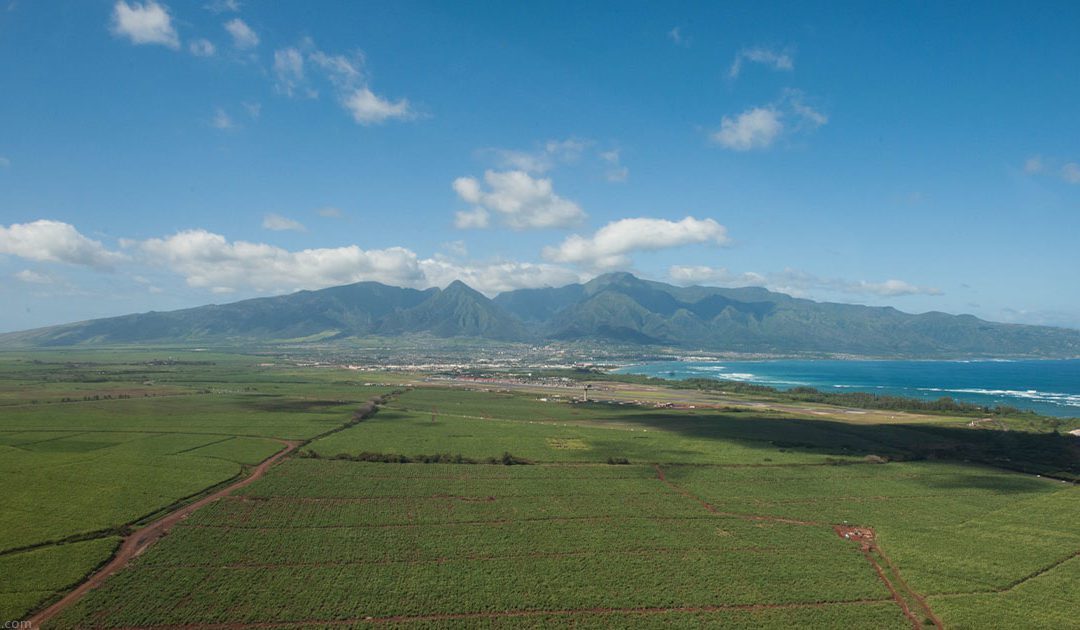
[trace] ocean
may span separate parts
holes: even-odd
[[[741,361],[711,362],[678,361],[641,364],[621,368],[616,372],[672,379],[705,378],[745,382],[786,389],[798,386],[809,386],[824,391],[858,391],[925,399],[935,399],[945,396],[982,405],[1008,405],[1057,417],[1080,417],[1080,360],[1008,360],[937,361],[793,360]]]

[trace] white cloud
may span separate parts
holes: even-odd
[[[490,215],[483,207],[476,207],[469,210],[459,211],[455,213],[455,226],[459,229],[480,229],[489,227],[490,223]]]
[[[214,0],[205,6],[206,9],[214,13],[236,12],[240,11],[241,3],[237,0]]]
[[[235,18],[223,24],[225,29],[232,37],[234,46],[238,49],[243,50],[251,49],[259,45],[260,40],[257,34],[249,25],[239,18]]]
[[[486,227],[492,212],[506,225],[514,229],[534,229],[566,227],[578,224],[585,218],[585,214],[577,204],[561,197],[554,193],[551,179],[534,178],[527,173],[519,170],[501,172],[488,170],[483,177],[489,191],[482,190],[480,182],[470,177],[459,178],[453,182],[452,187],[462,200],[475,206],[471,211],[458,213],[457,226],[462,227]]]
[[[378,96],[365,86],[354,90],[349,94],[343,97],[343,104],[357,122],[363,125],[378,124],[390,119],[408,119],[414,116],[407,100],[403,99],[393,102]]]
[[[130,4],[124,0],[119,0],[114,4],[110,29],[114,36],[127,38],[135,45],[152,44],[163,45],[173,49],[178,49],[180,44],[178,35],[172,24],[170,15],[166,7],[152,0],[148,0],[144,3],[134,2]]]
[[[245,110],[252,119],[256,119],[260,117],[262,107],[261,103],[257,102],[243,102],[242,105]]]
[[[560,266],[541,263],[513,262],[500,262],[466,265],[456,264],[448,260],[435,258],[420,261],[420,267],[429,286],[445,286],[454,280],[461,280],[473,288],[489,296],[506,291],[523,288],[557,287],[581,281],[580,274]]]
[[[0,156],[0,168],[6,168],[10,166],[12,161],[8,158],[4,156]]]
[[[277,214],[271,213],[264,216],[262,223],[262,228],[274,231],[306,231],[305,226],[299,222]]]
[[[609,165],[605,173],[605,177],[608,181],[621,183],[628,179],[629,169],[621,164],[621,157],[619,149],[612,149],[612,150],[600,152],[599,157]]]
[[[200,57],[208,57],[213,56],[216,52],[216,48],[213,43],[206,39],[197,39],[189,42],[188,49],[194,55]]]
[[[362,52],[355,52],[352,58],[343,55],[329,55],[319,50],[308,53],[308,60],[325,71],[332,83],[339,87],[346,89],[356,85],[361,79],[361,69],[365,60]],[[305,40],[305,45],[314,46],[309,40]]]
[[[230,116],[221,108],[217,108],[214,116],[211,121],[211,126],[217,129],[226,130],[234,128],[234,123]]]
[[[672,281],[683,285],[696,284],[707,284],[711,286],[736,287],[751,286],[765,286],[767,282],[766,278],[760,274],[752,272],[740,273],[733,273],[724,268],[715,268],[707,266],[688,266],[676,265],[669,268],[669,276]]]
[[[729,70],[729,78],[734,79],[740,75],[743,65],[747,61],[767,66],[774,70],[792,71],[794,67],[793,58],[789,52],[779,51],[764,47],[754,47],[740,50],[736,55]]]
[[[1080,184],[1080,164],[1071,162],[1064,165],[1061,170],[1061,177],[1067,182],[1073,184]]]
[[[711,139],[726,148],[738,151],[744,151],[768,148],[779,137],[784,127],[781,121],[782,113],[771,107],[760,107],[747,110],[733,118],[727,116],[723,117],[720,129],[712,134]]]
[[[343,212],[339,208],[331,206],[325,206],[314,211],[320,216],[326,218],[343,218]]]
[[[408,99],[390,100],[373,92],[363,71],[364,59],[363,51],[355,51],[350,55],[330,54],[318,49],[310,38],[304,38],[297,46],[277,50],[274,54],[275,88],[281,93],[291,96],[301,94],[310,98],[318,98],[319,92],[309,84],[309,77],[327,82],[332,86],[342,107],[349,112],[357,123],[365,126],[379,124],[393,119],[410,120],[418,117]]]
[[[879,282],[860,280],[856,281],[837,278],[824,278],[805,272],[792,269],[764,274],[754,272],[732,273],[726,269],[703,266],[676,266],[669,267],[669,277],[675,282],[682,284],[703,284],[728,287],[759,286],[799,297],[805,297],[817,292],[894,297],[912,295],[941,295],[942,291],[935,288],[918,286],[902,280],[892,279]]]
[[[442,244],[441,248],[450,255],[460,258],[464,258],[468,256],[468,249],[466,243],[461,240],[447,242]]]
[[[53,284],[57,281],[51,275],[31,270],[27,269],[15,273],[13,276],[21,282],[32,284]]]
[[[544,258],[556,262],[577,264],[587,268],[600,270],[624,267],[630,264],[630,255],[635,252],[660,250],[691,244],[725,245],[729,243],[726,228],[712,219],[699,220],[693,217],[687,217],[679,221],[647,218],[628,218],[609,223],[600,229],[591,238],[573,234],[557,247],[546,247],[543,251]]]
[[[728,116],[723,117],[720,129],[710,135],[711,140],[728,149],[739,151],[745,151],[770,148],[781,135],[812,131],[826,124],[829,120],[827,116],[804,102],[804,93],[794,89],[785,89],[778,100],[766,106],[750,108],[733,118]]]
[[[1036,155],[1028,158],[1027,159],[1024,164],[1024,171],[1029,174],[1034,174],[1042,172],[1044,169],[1043,161],[1041,156]]]
[[[794,112],[801,118],[805,125],[816,128],[826,124],[829,121],[827,116],[798,100],[792,100],[791,105]]]
[[[275,89],[291,97],[305,82],[304,58],[301,52],[296,48],[291,47],[275,50],[273,67],[275,78]],[[308,90],[307,96],[317,96],[315,92]]]
[[[570,138],[562,140],[549,140],[531,151],[515,150],[496,148],[484,149],[483,152],[494,154],[496,165],[503,169],[524,171],[529,173],[540,174],[547,172],[559,164],[570,164],[578,161],[582,155],[593,143],[588,140]]]
[[[0,254],[11,255],[30,260],[46,262],[57,262],[106,269],[126,258],[123,254],[110,251],[98,241],[87,238],[81,234],[70,224],[49,220],[40,220],[29,223],[13,224],[7,227],[0,225]]]
[[[314,289],[363,281],[376,281],[398,286],[421,288],[444,286],[457,279],[488,295],[516,288],[558,286],[581,280],[576,272],[552,264],[504,261],[481,263],[459,263],[443,258],[420,258],[410,250],[400,247],[372,250],[364,250],[354,245],[342,247],[291,251],[267,244],[239,241],[229,242],[225,237],[203,230],[187,230],[165,238],[142,241],[138,248],[147,261],[182,275],[189,286],[223,294],[241,290],[274,291]]]
[[[324,287],[366,280],[375,280],[395,285],[414,286],[423,281],[416,255],[407,249],[396,247],[378,250],[363,250],[355,245],[336,248],[309,249],[293,252],[266,244],[241,241],[229,242],[223,236],[202,230],[188,230],[163,238],[148,239],[140,244],[140,250],[150,261],[168,268],[184,276],[189,286],[214,290],[252,289],[269,291]]]
[[[667,32],[667,36],[676,46],[689,47],[693,41],[684,35],[683,34],[680,27],[676,26]]]

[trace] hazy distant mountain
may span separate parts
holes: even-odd
[[[491,300],[459,281],[443,289],[414,290],[367,282],[332,288],[161,313],[151,312],[0,335],[0,345],[55,346],[109,343],[243,342],[308,341],[377,335],[428,334],[439,337],[474,337],[510,341],[585,340],[671,346],[697,350],[769,353],[841,353],[884,356],[1080,356],[1080,330],[992,323],[967,315],[956,316],[935,312],[913,315],[891,308],[815,302],[757,288],[678,287],[658,282],[645,281],[625,272],[603,275],[587,283],[556,288],[512,290]]]

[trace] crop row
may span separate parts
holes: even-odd
[[[886,599],[889,595],[860,554],[810,550],[785,555],[773,554],[689,552],[654,556],[604,555],[568,558],[533,558],[524,566],[519,559],[455,560],[419,566],[406,564],[224,569],[140,567],[117,574],[105,588],[90,593],[59,628],[75,624],[99,611],[108,615],[108,624],[141,625],[347,618],[504,610],[540,610],[603,607],[615,608],[765,604]]]
[[[206,564],[216,566],[256,563],[260,564],[425,561],[453,558],[517,556],[576,553],[636,552],[643,550],[709,550],[717,552],[744,550],[788,553],[808,548],[832,549],[839,554],[850,548],[828,528],[804,527],[774,523],[758,523],[709,515],[702,518],[678,519],[612,519],[603,523],[590,519],[551,521],[497,521],[481,523],[448,523],[402,528],[340,527],[297,527],[257,530],[229,525],[212,528],[181,526],[159,544],[159,548],[145,558],[146,564],[161,565]]]

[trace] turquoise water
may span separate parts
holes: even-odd
[[[924,399],[935,399],[945,396],[982,405],[1009,405],[1059,417],[1080,417],[1080,360],[948,361],[772,360],[774,361],[660,362],[623,367],[617,372],[673,379],[702,378],[747,382],[784,389],[800,386],[811,386],[823,391],[859,391]]]

